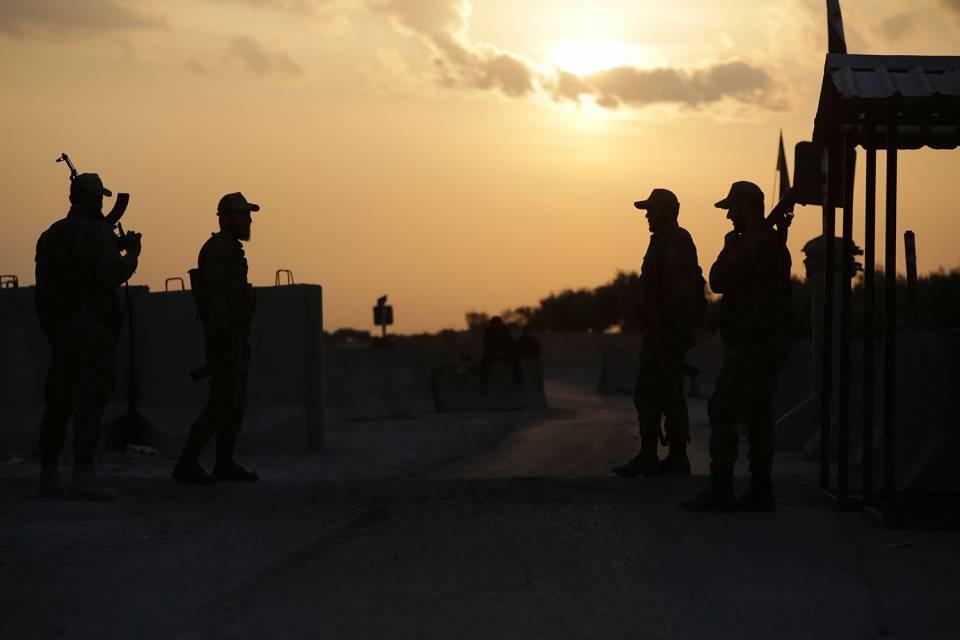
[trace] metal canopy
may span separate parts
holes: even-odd
[[[823,81],[815,124],[813,140],[829,145],[846,137],[847,143],[870,149],[885,149],[888,145],[890,127],[894,127],[898,149],[915,149],[926,146],[938,149],[952,149],[960,146],[960,56],[861,55],[830,53],[826,58]]]

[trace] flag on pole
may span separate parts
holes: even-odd
[[[782,129],[780,133],[777,166],[777,170],[779,177],[779,189],[778,200],[782,198],[790,188],[790,182],[789,171],[786,158],[782,132]]]
[[[841,8],[838,0],[827,0],[828,28],[828,53],[835,53],[846,54],[847,50]]]

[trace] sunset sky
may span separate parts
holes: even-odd
[[[216,228],[215,206],[221,194],[239,190],[261,206],[247,251],[254,285],[272,284],[275,269],[290,268],[299,282],[324,285],[326,327],[371,328],[371,305],[386,292],[395,307],[398,333],[462,327],[466,310],[495,311],[533,303],[553,290],[601,284],[619,269],[638,270],[648,236],[645,222],[631,204],[657,186],[672,188],[681,200],[681,223],[693,233],[705,271],[716,257],[729,224],[713,205],[736,179],[754,180],[772,197],[778,131],[783,130],[791,164],[793,143],[810,138],[826,49],[825,3],[821,0],[590,0],[0,0],[0,195],[0,270],[32,284],[35,238],[67,209],[67,170],[53,160],[66,150],[82,170],[99,172],[108,188],[133,194],[125,225],[145,234],[141,267],[132,282],[162,290],[164,277],[186,275],[207,235]],[[901,156],[901,228],[916,231],[921,272],[960,265],[960,152],[923,150]],[[960,54],[960,0],[845,0],[842,4],[850,53]],[[799,208],[790,243],[796,271],[802,268],[801,246],[820,231],[819,208]]]

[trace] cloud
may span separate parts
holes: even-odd
[[[165,19],[144,13],[119,0],[26,0],[1,0],[0,5],[0,33],[23,37],[45,34],[59,34],[70,33],[83,34],[142,29],[160,28],[165,26]]]
[[[253,9],[266,9],[275,10],[293,13],[310,14],[322,7],[337,4],[337,0],[210,0],[219,4],[239,5],[246,6]]]
[[[555,100],[579,103],[585,98],[591,98],[602,107],[616,109],[623,105],[641,107],[657,103],[676,103],[697,107],[727,98],[771,108],[777,107],[770,96],[775,88],[772,75],[758,66],[738,61],[726,62],[691,70],[670,68],[644,69],[622,66],[581,77],[561,69],[550,71],[517,55],[490,44],[473,42],[469,34],[471,7],[469,0],[366,0],[371,9],[389,16],[397,28],[419,38],[431,51],[439,82],[444,86],[497,90],[510,97],[521,97],[541,90],[550,94]]]
[[[960,13],[960,0],[942,0],[943,3],[947,8]]]
[[[260,77],[264,77],[272,74],[283,75],[303,75],[304,71],[286,52],[268,52],[253,38],[246,36],[237,36],[230,41],[230,54],[241,61],[251,72]]]
[[[917,27],[919,21],[923,16],[922,12],[917,11],[915,12],[906,12],[898,13],[883,20],[880,26],[881,32],[888,38],[894,41],[898,41],[904,38]],[[958,6],[960,6],[960,0],[958,0]]]
[[[208,75],[209,71],[208,67],[202,63],[195,60],[190,60],[185,63],[185,67],[193,73],[197,75],[203,76]]]
[[[592,96],[600,106],[616,110],[622,104],[638,107],[659,103],[671,103],[697,107],[727,98],[770,107],[774,106],[770,98],[774,87],[773,78],[766,70],[743,62],[727,62],[689,71],[671,68],[640,69],[624,66],[606,70],[582,77],[559,70],[553,89],[554,99],[579,102],[582,96]]]

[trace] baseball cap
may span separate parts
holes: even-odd
[[[220,200],[217,209],[217,214],[227,213],[242,212],[246,211],[255,212],[260,210],[260,205],[249,202],[240,192],[235,192],[224,195]]]
[[[654,188],[646,200],[636,201],[633,205],[638,209],[645,210],[657,205],[664,205],[679,206],[679,202],[676,195],[672,191],[661,188]]]
[[[82,191],[87,194],[91,195],[111,197],[113,194],[109,189],[105,188],[99,175],[95,173],[84,173],[79,175],[71,182],[71,189],[76,189]]]
[[[726,209],[730,209],[735,204],[751,204],[751,203],[763,205],[764,201],[764,195],[762,191],[756,184],[746,181],[737,181],[732,184],[727,197],[715,204],[715,208]]]

